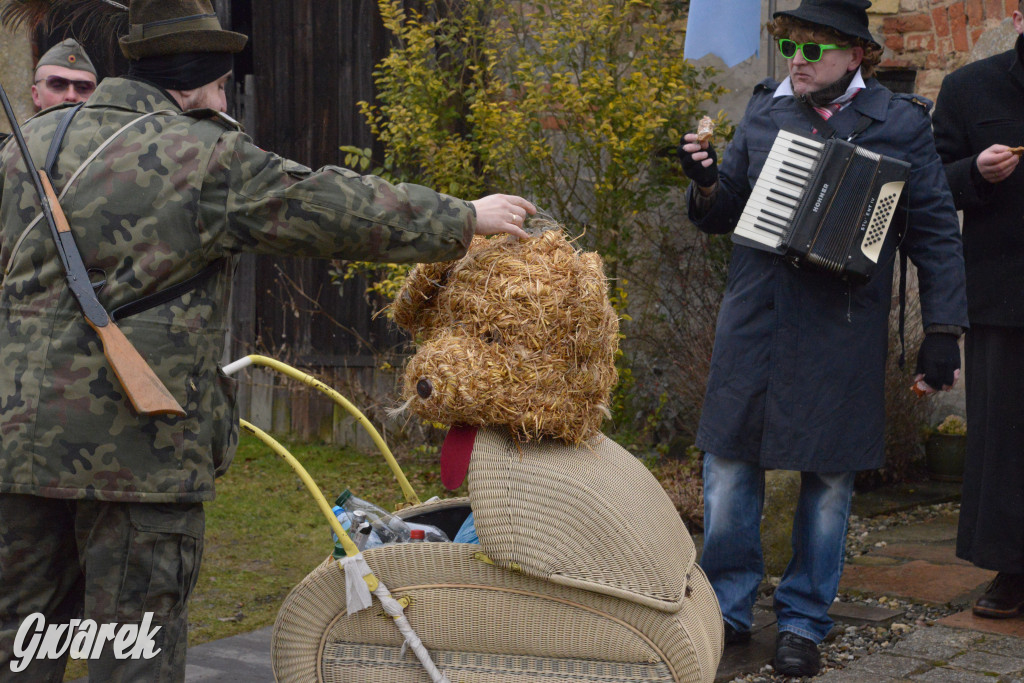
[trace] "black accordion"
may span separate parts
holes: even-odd
[[[784,256],[799,267],[822,271],[856,282],[867,282],[874,272],[910,168],[906,162],[872,152],[841,139],[821,140],[781,129],[776,139],[733,233],[733,242]]]

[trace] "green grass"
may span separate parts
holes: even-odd
[[[330,527],[301,480],[284,460],[252,436],[243,432],[235,459],[226,475],[217,481],[217,498],[206,506],[205,550],[198,582],[189,606],[190,646],[272,625],[286,594],[333,551]],[[331,445],[281,442],[303,464],[330,503],[347,487],[358,496],[392,511],[405,500],[389,467],[380,453],[363,454]],[[465,495],[465,489],[448,493],[441,485],[436,456],[402,459],[402,468],[420,499]],[[69,661],[66,681],[86,675],[85,661]]]

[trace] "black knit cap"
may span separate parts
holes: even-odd
[[[866,10],[871,6],[870,0],[803,0],[798,8],[793,10],[775,12],[773,18],[786,16],[831,28],[845,35],[865,40],[880,48],[881,46],[870,33]]]

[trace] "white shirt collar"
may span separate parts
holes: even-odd
[[[831,102],[846,102],[852,97],[853,93],[866,87],[866,85],[862,77],[860,68],[858,68],[845,93]],[[795,96],[792,86],[791,79],[788,75],[785,80],[781,82],[774,94],[775,98],[786,96]]]

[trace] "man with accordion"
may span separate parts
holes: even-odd
[[[712,144],[686,133],[678,154],[689,179],[689,217],[704,233],[733,233],[734,244],[696,444],[704,453],[705,539],[701,565],[711,579],[723,611],[728,644],[749,640],[753,606],[764,570],[759,533],[766,468],[801,471],[801,488],[793,525],[793,556],[773,597],[779,629],[774,669],[790,676],[813,676],[821,667],[817,646],[833,626],[827,612],[837,592],[844,561],[846,531],[855,473],[884,465],[884,388],[894,264],[898,247],[917,267],[925,337],[918,354],[917,373],[925,392],[950,389],[961,367],[958,339],[967,326],[964,267],[958,220],[930,129],[929,102],[917,96],[893,94],[872,77],[882,50],[868,29],[867,0],[804,0],[796,10],[776,12],[768,28],[788,66],[789,76],[780,83],[768,79],[757,85],[720,168]]]

